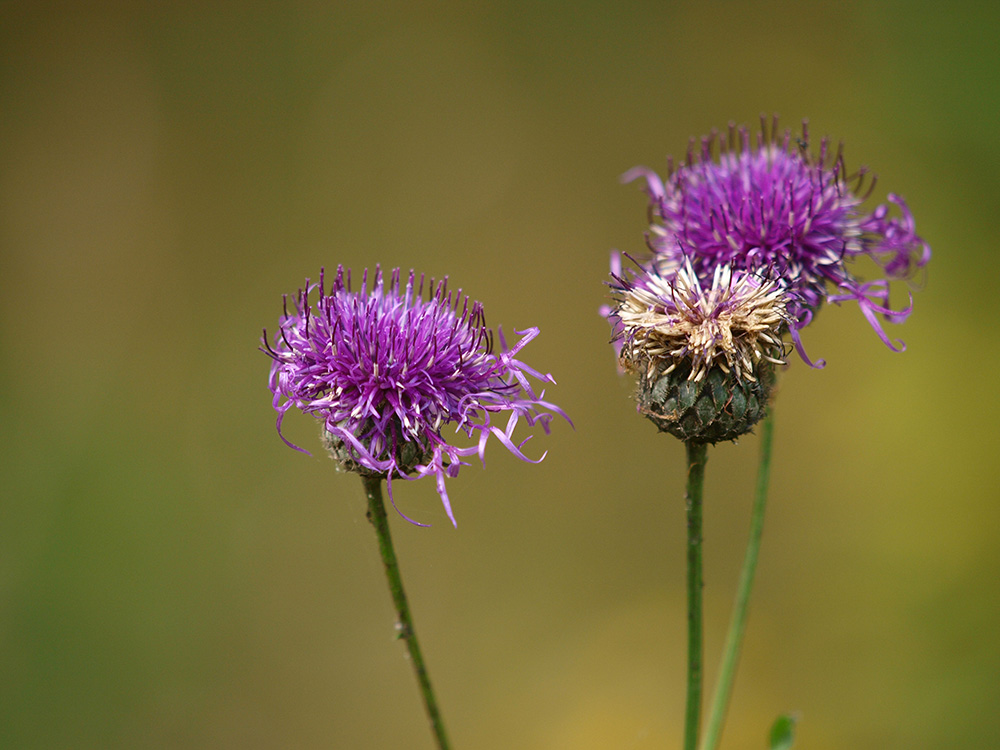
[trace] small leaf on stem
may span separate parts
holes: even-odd
[[[791,750],[794,739],[794,729],[798,719],[793,715],[782,715],[774,723],[771,728],[769,736],[769,746],[770,750]]]

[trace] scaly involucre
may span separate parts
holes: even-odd
[[[270,382],[279,433],[284,415],[294,406],[322,421],[326,445],[348,470],[388,478],[390,490],[392,477],[414,478],[433,475],[448,517],[455,522],[445,486],[445,476],[456,477],[464,457],[476,454],[484,461],[486,444],[491,434],[520,459],[536,464],[520,450],[528,438],[516,444],[512,434],[522,417],[529,425],[540,424],[547,433],[553,414],[566,415],[534,391],[527,378],[554,384],[553,376],[541,374],[516,358],[524,346],[539,334],[537,327],[515,332],[521,338],[509,349],[499,328],[499,351],[495,350],[492,330],[486,327],[483,305],[447,288],[447,279],[429,283],[427,299],[423,297],[424,277],[416,279],[413,270],[402,287],[399,269],[394,269],[387,283],[377,266],[369,289],[366,269],[359,292],[351,291],[350,272],[339,267],[330,291],[325,290],[323,272],[317,285],[308,281],[289,307],[287,298],[279,329],[270,342],[264,332],[264,350],[272,359]],[[451,446],[441,434],[441,428],[450,424],[468,437],[479,436],[474,446]],[[507,412],[506,424],[497,427],[491,417]]]
[[[847,175],[841,149],[833,153],[824,137],[815,156],[809,150],[807,124],[803,123],[802,138],[793,138],[788,130],[778,136],[776,117],[769,126],[763,117],[755,145],[746,127],[729,126],[728,138],[704,137],[698,148],[692,140],[685,162],[675,169],[669,161],[666,180],[642,166],[625,173],[623,180],[645,179],[652,224],[646,239],[653,256],[644,265],[647,271],[671,281],[688,262],[703,284],[709,286],[718,268],[727,266],[734,275],[746,271],[773,282],[784,291],[791,320],[788,329],[801,356],[809,364],[798,335],[823,302],[855,301],[881,340],[895,352],[905,348],[902,342],[891,340],[882,328],[881,320],[898,323],[906,319],[912,308],[892,309],[889,302],[889,281],[909,278],[930,260],[930,248],[915,232],[913,217],[903,199],[890,193],[887,200],[898,208],[899,217],[889,218],[890,206],[882,203],[866,214],[860,208],[875,186],[864,168]],[[854,276],[848,265],[862,255],[872,259],[881,267],[885,278],[865,282]]]

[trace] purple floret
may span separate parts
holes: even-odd
[[[307,283],[289,308],[287,297],[280,327],[270,344],[265,330],[263,350],[272,358],[270,381],[279,434],[285,413],[294,406],[322,421],[327,440],[341,445],[358,471],[387,477],[390,489],[393,476],[410,479],[433,474],[448,517],[455,523],[445,486],[445,476],[456,477],[464,457],[476,454],[484,461],[486,444],[491,434],[519,459],[536,463],[520,451],[528,437],[516,444],[512,436],[520,418],[547,431],[554,414],[567,415],[532,389],[528,377],[554,384],[553,376],[536,371],[516,358],[523,347],[539,334],[537,327],[515,332],[521,338],[509,349],[498,328],[499,351],[495,350],[492,330],[486,327],[483,305],[447,288],[447,279],[428,284],[428,298],[423,298],[424,276],[417,280],[412,270],[401,289],[399,269],[394,269],[387,283],[377,265],[369,290],[367,269],[358,292],[351,291],[350,272],[339,267],[331,289],[325,291],[323,271],[318,284]],[[478,442],[462,448],[448,443],[440,431],[447,423]],[[408,466],[401,457],[406,446],[419,461]],[[497,427],[490,415],[508,412],[505,424]],[[290,447],[302,450],[281,436]]]
[[[867,214],[860,208],[875,186],[864,168],[852,175],[847,175],[841,150],[831,154],[826,138],[821,141],[817,156],[809,152],[806,122],[800,139],[786,131],[778,138],[776,119],[770,127],[764,119],[755,146],[746,127],[729,126],[728,138],[707,137],[689,147],[686,161],[675,170],[671,163],[666,181],[648,168],[638,167],[623,175],[624,182],[645,178],[653,223],[647,240],[653,255],[649,266],[668,277],[689,260],[700,278],[708,281],[721,265],[773,279],[789,294],[788,309],[793,317],[789,332],[802,358],[808,362],[798,334],[823,302],[855,301],[880,338],[894,351],[905,349],[903,342],[893,342],[882,328],[880,318],[896,324],[906,319],[912,306],[896,310],[889,306],[889,281],[908,278],[928,263],[931,249],[916,233],[912,215],[903,199],[890,193],[887,200],[898,208],[899,217],[889,218],[890,206],[883,203]],[[847,265],[858,256],[868,256],[881,267],[886,278],[865,282],[853,276]]]

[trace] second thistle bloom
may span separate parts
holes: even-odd
[[[777,120],[763,121],[755,144],[747,128],[730,125],[727,138],[714,133],[689,147],[686,160],[675,168],[671,161],[665,179],[643,166],[627,172],[623,180],[644,179],[652,222],[646,238],[651,254],[623,273],[619,254],[612,254],[612,289],[616,305],[606,312],[623,368],[639,374],[639,410],[665,430],[683,439],[710,442],[738,437],[763,416],[774,379],[773,366],[784,363],[783,335],[787,332],[803,360],[812,365],[803,348],[800,333],[824,302],[855,302],[882,341],[896,352],[906,347],[886,334],[881,321],[899,323],[907,319],[913,304],[898,310],[889,304],[889,282],[909,278],[929,262],[930,248],[916,233],[913,218],[905,202],[895,194],[867,213],[862,207],[875,185],[864,169],[847,175],[841,150],[833,152],[824,138],[815,155],[809,150],[807,126],[804,122],[801,138],[777,134]],[[885,277],[867,282],[854,274],[850,263],[865,256],[880,266]]]
[[[513,433],[520,420],[547,430],[553,414],[566,415],[534,390],[528,378],[554,384],[553,376],[540,373],[517,359],[524,346],[539,334],[535,327],[517,333],[521,338],[509,349],[501,331],[497,348],[481,304],[447,288],[447,279],[431,285],[424,299],[424,276],[417,278],[412,270],[404,283],[397,268],[387,281],[377,266],[370,285],[366,270],[359,291],[352,291],[350,273],[339,267],[330,290],[325,289],[323,273],[317,285],[308,282],[282,316],[279,329],[270,342],[265,331],[264,350],[273,358],[270,379],[279,433],[284,414],[294,406],[322,421],[325,446],[344,468],[367,475],[386,477],[390,484],[393,477],[434,476],[448,517],[455,523],[444,480],[456,476],[465,456],[477,455],[484,461],[486,443],[492,435],[521,460],[532,461],[520,451],[526,439],[515,444]],[[440,432],[447,425],[477,440],[475,445],[463,447],[452,445]],[[506,422],[498,426],[492,419],[505,413]]]
[[[880,321],[902,323],[912,308],[893,309],[889,302],[889,281],[910,278],[930,260],[930,248],[916,232],[914,220],[904,200],[890,192],[888,202],[865,212],[863,205],[876,185],[865,168],[848,174],[841,149],[832,150],[824,137],[814,155],[810,150],[807,123],[803,123],[801,138],[792,138],[790,131],[778,134],[776,118],[769,125],[763,117],[755,145],[748,128],[730,125],[727,137],[708,136],[689,148],[686,160],[676,168],[669,163],[666,180],[643,166],[626,173],[623,180],[645,179],[653,220],[647,240],[652,251],[650,267],[670,278],[687,262],[704,282],[711,278],[719,266],[754,273],[771,280],[788,293],[791,338],[803,359],[808,362],[799,335],[823,302],[856,302],[882,342],[899,352],[905,345],[888,337]],[[867,282],[857,277],[851,267],[853,260],[868,256],[882,269],[885,277]]]
[[[661,429],[685,441],[716,442],[735,439],[749,430],[763,417],[774,381],[773,366],[783,363],[784,346],[780,337],[790,321],[786,294],[776,283],[747,272],[735,272],[728,266],[718,266],[710,282],[702,282],[688,261],[673,276],[665,277],[651,269],[621,271],[615,259],[611,285],[616,303],[609,316],[619,339],[621,366],[639,376],[639,410]]]
[[[714,365],[742,380],[756,380],[754,373],[761,361],[783,365],[781,331],[791,320],[786,306],[787,296],[776,282],[762,279],[748,272],[735,272],[728,266],[717,266],[710,282],[704,285],[686,260],[673,277],[665,278],[656,272],[613,274],[612,288],[618,305],[610,315],[619,325],[623,340],[620,356],[623,365],[628,371],[668,374],[684,362],[688,363],[689,379],[700,382]]]

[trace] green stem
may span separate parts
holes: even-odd
[[[702,500],[705,466],[707,459],[707,443],[688,441],[686,445],[687,450],[688,472],[686,498],[688,539],[687,556],[688,624],[688,671],[684,750],[696,750],[701,718],[702,670],[703,647],[702,642]]]
[[[396,612],[399,637],[405,640],[434,736],[439,750],[448,750],[449,745],[442,720],[418,643],[392,543],[387,517],[382,497],[381,477],[362,477],[368,503],[367,518],[375,528],[379,546]]]
[[[773,431],[773,415],[769,409],[762,426],[759,464],[755,498],[751,519],[750,536],[736,596],[732,618],[725,642],[719,677],[713,696],[708,724],[701,750],[715,750],[721,737],[746,625],[749,601],[761,542],[769,480]]]

